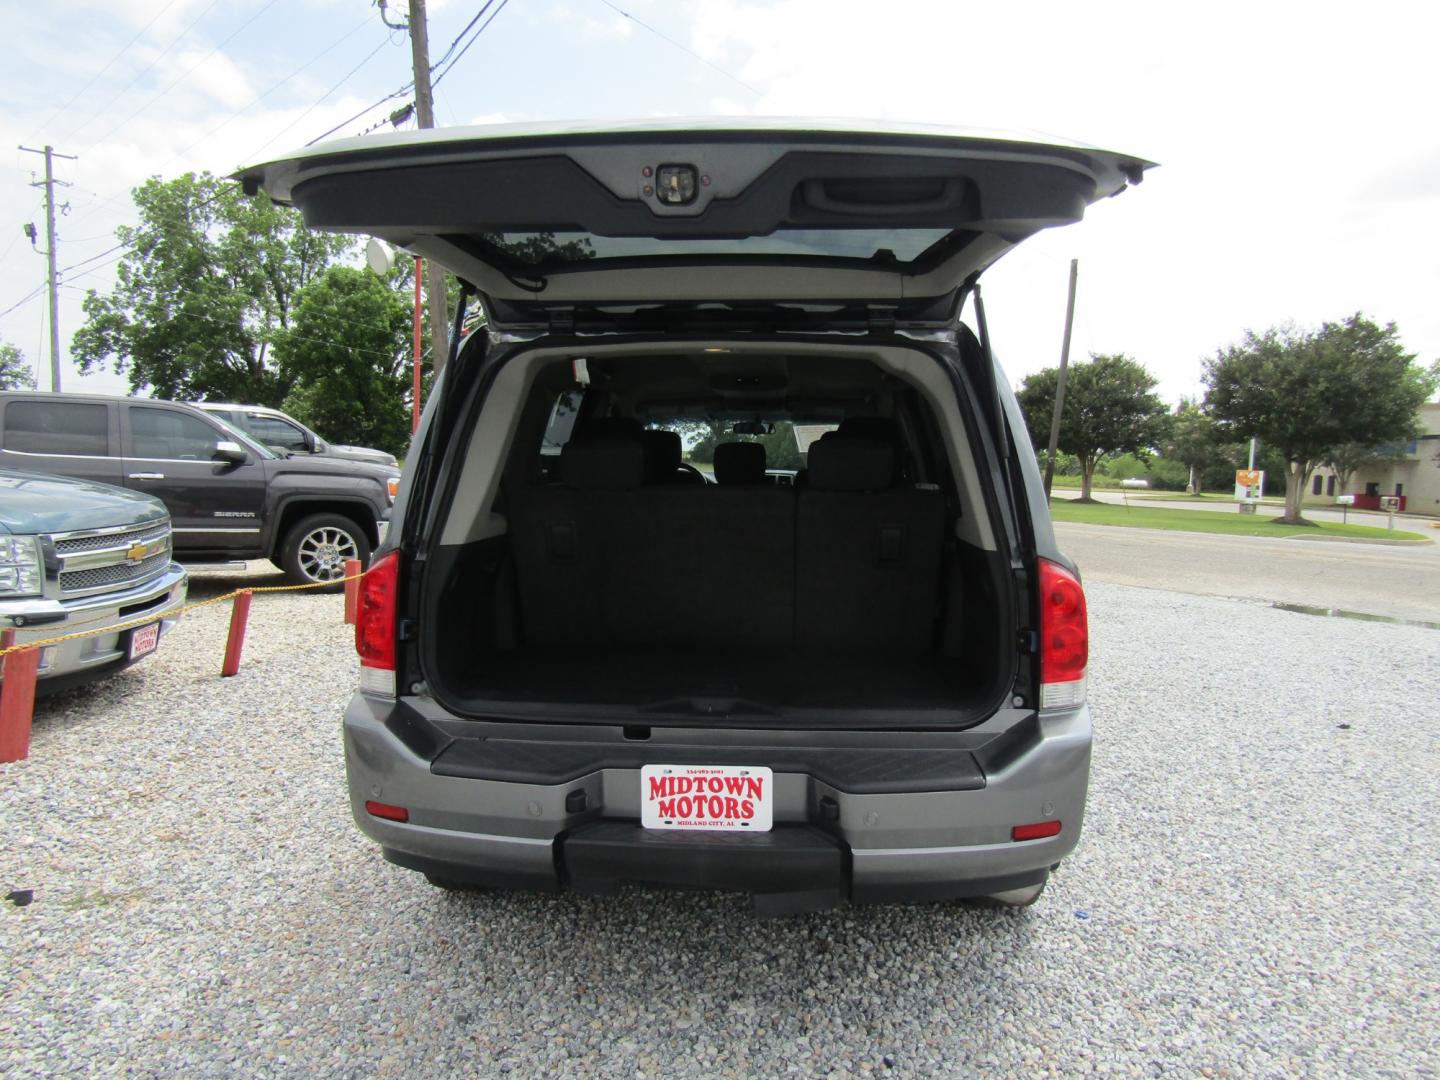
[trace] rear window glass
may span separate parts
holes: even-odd
[[[296,426],[276,418],[248,413],[246,426],[252,435],[268,446],[273,446],[296,452],[304,452],[309,449],[303,432]]]
[[[694,239],[601,236],[582,232],[505,232],[484,234],[484,240],[517,262],[542,269],[593,260],[645,258],[676,258],[700,256],[746,256],[820,258],[910,263],[951,233],[946,228],[894,228],[890,229],[780,229],[767,236]]]
[[[12,451],[30,453],[75,456],[108,456],[108,407],[102,404],[89,404],[35,401],[10,401],[5,406],[4,449]]]

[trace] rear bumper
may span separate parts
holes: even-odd
[[[187,572],[174,562],[162,575],[124,592],[89,597],[71,603],[47,601],[16,601],[0,604],[0,624],[11,626],[17,616],[28,624],[15,630],[17,646],[83,632],[86,636],[42,647],[38,672],[42,690],[56,690],[88,681],[130,665],[128,651],[132,630],[107,630],[111,626],[140,619],[159,621],[161,638],[176,624],[187,594]]]
[[[1040,719],[1036,736],[985,773],[983,786],[959,790],[906,791],[854,794],[805,773],[776,771],[775,829],[769,834],[650,833],[638,825],[639,770],[606,766],[599,747],[594,771],[552,785],[435,774],[430,766],[437,755],[398,725],[385,724],[396,704],[357,693],[345,715],[345,747],[352,811],[359,826],[397,865],[477,885],[551,891],[607,892],[627,883],[750,892],[762,914],[821,908],[840,902],[896,902],[985,895],[1036,883],[1076,846],[1082,828],[1092,737],[1087,707]],[[1057,836],[1020,842],[1010,840],[1012,826],[1052,819],[1063,823]],[[364,807],[369,799],[407,808],[409,822],[374,818]]]

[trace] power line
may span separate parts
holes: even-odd
[[[22,306],[35,298],[45,291],[46,285],[43,283],[32,292],[3,311],[0,311],[0,319],[8,315]]]
[[[110,103],[96,111],[67,133],[61,141],[67,141],[93,121],[105,113],[109,107],[120,100],[150,71],[163,59],[176,44],[190,33],[218,4],[220,0],[213,1],[183,30],[159,51],[156,57],[138,73],[111,99]],[[94,146],[95,141],[89,145]]]
[[[155,172],[161,172],[172,163],[209,139],[219,131],[254,106],[355,35],[369,23],[368,15],[326,48],[312,57],[302,65],[236,110],[189,145],[171,155]],[[77,223],[88,219],[97,211],[124,196],[127,192],[119,192],[85,208],[86,212],[75,219]]]
[[[664,41],[714,70],[762,99],[767,97],[764,93],[675,40],[614,4],[609,0],[600,0],[600,2],[625,18],[635,23]]]
[[[168,94],[231,41],[277,4],[280,0],[270,0],[265,5],[169,84],[150,98],[122,121],[91,142],[90,146],[93,147],[122,129],[157,101]]]
[[[484,4],[460,32],[452,42],[443,55],[431,65],[432,72],[444,65],[454,51],[461,40],[484,15],[494,2],[494,0],[487,0]]]
[[[358,112],[305,144],[308,147],[325,138],[344,127],[354,122],[381,105],[389,101],[400,97],[412,89],[414,85],[412,81],[368,106]],[[370,57],[368,56],[361,63],[325,95],[320,100],[322,101],[341,86],[346,81],[368,61]],[[312,111],[314,107],[311,108],[305,115]],[[321,102],[316,102],[317,107]],[[378,46],[375,52],[379,51]],[[275,139],[269,141],[273,143]],[[268,142],[266,146],[271,145]],[[374,56],[373,52],[370,56]],[[295,123],[299,123],[298,119]],[[288,126],[285,130],[289,130]],[[382,46],[387,43],[382,43]],[[292,123],[291,127],[295,126]]]
[[[455,66],[478,38],[504,9],[510,0],[500,0],[500,4],[490,16],[479,28],[449,64],[435,76],[432,86],[437,86],[443,79]]]
[[[44,130],[61,115],[94,85],[96,81],[110,69],[122,55],[130,49],[178,0],[171,0],[118,51],[111,58],[103,67],[92,76],[88,82],[44,121],[37,130]]]
[[[114,252],[133,246],[136,241],[130,240],[116,245],[107,250],[58,270],[61,275],[102,258]]]
[[[335,125],[330,129],[307,142],[306,147],[311,146],[353,123],[387,102],[394,100],[402,96],[414,88],[414,81],[412,80],[395,91],[379,99],[343,121]],[[464,54],[479,36],[484,31],[507,4],[510,0],[500,0],[499,6],[471,37],[450,62],[448,66],[436,76],[433,85],[437,85],[444,76]],[[487,0],[484,4],[461,32],[452,42],[439,62],[431,66],[431,72],[439,70],[441,66],[454,52],[459,43],[476,23],[481,19],[496,0]],[[404,117],[397,121],[398,112],[372,125],[359,134],[366,134],[387,123],[396,124],[403,121]],[[327,97],[355,72],[353,71],[324,96]],[[266,146],[275,141],[273,138]],[[252,159],[256,155],[251,155]]]

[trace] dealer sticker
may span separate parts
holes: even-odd
[[[641,768],[641,823],[646,828],[767,832],[772,828],[774,772],[768,767],[738,766],[646,765]]]

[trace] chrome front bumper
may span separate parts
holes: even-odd
[[[142,619],[146,622],[160,621],[162,638],[176,623],[187,595],[188,578],[185,569],[173,562],[162,575],[127,590],[64,601],[37,598],[0,601],[0,628],[14,629],[18,646],[76,634],[87,635],[42,647],[37,678],[44,679],[70,676],[93,670],[97,672],[127,660],[131,629],[110,630],[106,628]]]

